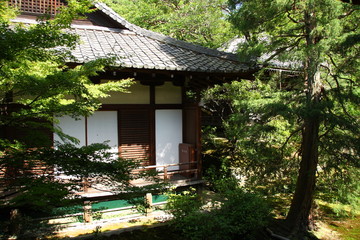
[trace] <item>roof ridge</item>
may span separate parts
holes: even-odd
[[[91,30],[103,31],[112,32],[116,32],[126,34],[130,34],[134,35],[136,34],[135,32],[128,29],[123,29],[100,26],[92,25],[75,24],[71,24],[70,29],[74,29]],[[14,23],[35,24],[39,24],[39,22],[37,20],[33,19],[27,19],[15,18],[10,20]]]
[[[71,28],[83,29],[90,30],[97,30],[102,31],[115,32],[127,34],[131,34],[135,35],[136,34],[135,32],[128,29],[122,29],[110,27],[101,26],[91,25],[75,24],[71,24]]]
[[[122,25],[126,28],[136,33],[150,38],[183,48],[197,52],[201,54],[205,54],[211,56],[234,61],[239,61],[239,60],[236,54],[234,54],[214,49],[207,48],[202,46],[180,40],[172,38],[168,36],[142,28],[136,25],[131,23],[122,17],[104,3],[94,2],[94,6],[99,10],[114,20]]]

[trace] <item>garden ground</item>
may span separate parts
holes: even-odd
[[[166,224],[166,220],[170,220],[170,216],[163,211],[157,210],[145,216],[136,215],[136,217],[124,219],[98,220],[90,224],[79,224],[68,229],[64,229],[58,237],[72,237],[64,239],[78,240],[89,239],[93,240],[97,239],[114,240],[166,240],[170,239],[175,240],[184,240],[180,232],[175,231],[170,225]],[[315,215],[316,223],[314,231],[314,235],[323,240],[360,240],[360,213],[356,211],[349,212],[349,206],[329,204],[321,201],[317,201],[318,208]],[[280,197],[274,203],[276,217],[282,219],[286,211],[282,206],[288,206],[286,197],[279,201]],[[272,231],[275,233],[281,233],[281,229],[277,229],[278,224],[273,224]],[[266,236],[263,230],[257,239],[264,239]]]

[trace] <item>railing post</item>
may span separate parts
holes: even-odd
[[[146,193],[145,199],[146,209],[146,214],[147,214],[151,212],[152,212],[152,208],[153,204],[152,195],[151,193]]]
[[[168,180],[168,172],[166,164],[164,167],[164,180]]]
[[[83,178],[83,183],[82,181],[83,185],[83,192],[87,193],[89,188],[89,182],[87,178]]]
[[[85,223],[89,223],[92,222],[92,210],[91,201],[84,201],[84,208],[83,206],[84,212],[84,221]]]

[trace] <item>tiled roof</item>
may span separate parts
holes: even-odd
[[[73,26],[73,31],[80,36],[80,43],[73,52],[73,54],[79,63],[96,59],[100,57],[113,56],[117,57],[117,64],[129,68],[151,69],[166,70],[188,71],[209,72],[242,72],[248,69],[246,66],[225,58],[213,56],[202,52],[190,50],[186,48],[161,41],[145,36],[140,35],[128,30],[110,29],[102,27],[97,27],[85,28],[82,26]]]
[[[73,31],[80,36],[81,42],[76,48],[73,53],[79,63],[95,59],[100,57],[111,56],[117,57],[117,64],[127,68],[168,70],[202,72],[237,73],[249,70],[248,66],[237,61],[236,55],[206,48],[168,37],[161,34],[149,31],[132,24],[128,22],[103,3],[94,3],[97,8],[108,16],[128,29],[119,29],[93,26],[73,25]]]
[[[233,73],[245,73],[251,70],[247,65],[239,62],[236,55],[200,46],[171,38],[139,27],[128,22],[103,3],[94,3],[95,7],[120,25],[124,28],[111,28],[100,26],[82,24],[80,25],[72,25],[71,31],[80,36],[80,42],[72,52],[75,58],[75,63],[82,63],[103,57],[107,57],[111,56],[116,57],[116,66],[128,68],[155,70],[167,70],[191,72]],[[16,22],[37,23],[34,20],[17,18],[12,21]]]

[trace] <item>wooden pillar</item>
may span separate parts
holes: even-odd
[[[168,179],[168,173],[167,166],[164,166],[164,180],[167,181]]]
[[[145,197],[146,210],[146,214],[152,212],[152,208],[153,204],[152,195],[151,193],[147,193]]]
[[[83,206],[84,212],[84,221],[85,223],[89,223],[92,222],[92,210],[91,201],[84,201],[84,208]]]
[[[11,237],[8,239],[17,239],[17,237],[20,233],[21,229],[21,215],[19,209],[12,209],[10,212],[10,224],[9,229],[10,235],[14,236],[13,238]]]
[[[86,194],[87,193],[90,185],[89,182],[87,178],[83,178],[83,190]]]

